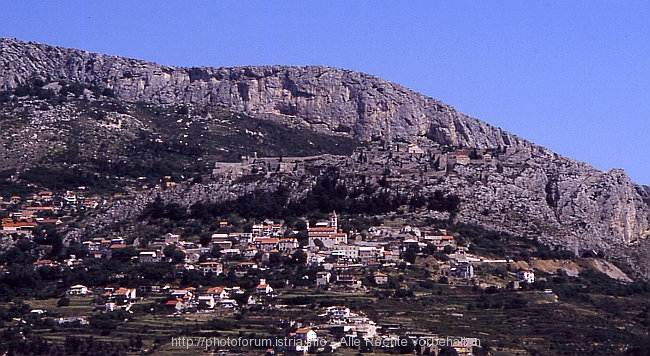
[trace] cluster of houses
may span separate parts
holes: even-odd
[[[372,279],[375,285],[385,285],[388,281],[388,276],[380,270],[403,262],[404,252],[408,250],[418,251],[419,255],[424,256],[422,251],[433,248],[437,252],[448,252],[448,261],[438,261],[439,267],[447,276],[469,281],[475,277],[473,264],[485,262],[482,258],[467,254],[467,246],[458,245],[453,236],[446,234],[446,230],[425,231],[414,227],[406,226],[397,231],[376,227],[369,229],[366,241],[357,236],[353,239],[340,229],[336,212],[332,212],[328,221],[319,222],[311,226],[307,224],[307,239],[304,247],[296,237],[284,235],[283,224],[271,221],[254,224],[250,233],[214,233],[206,246],[182,239],[180,235],[170,233],[150,243],[146,249],[139,249],[133,259],[143,263],[170,262],[174,259],[164,253],[170,248],[182,251],[183,261],[175,261],[177,271],[181,274],[185,271],[199,271],[205,275],[218,275],[232,272],[239,277],[248,276],[252,271],[266,268],[272,259],[272,255],[291,256],[300,251],[305,255],[307,265],[323,269],[316,275],[315,286],[323,288],[362,289],[368,268],[373,272]],[[116,251],[129,246],[123,238],[100,238],[84,241],[82,245],[90,258],[111,258]],[[534,282],[534,271],[521,269],[516,275],[520,280],[530,283]],[[40,260],[34,263],[34,267],[57,266],[57,262],[49,260]],[[84,262],[73,257],[63,262],[68,266],[75,267]],[[214,255],[215,247],[218,254]]]
[[[192,312],[200,310],[212,310],[219,307],[221,308],[232,309],[236,308],[238,305],[236,300],[231,298],[231,295],[239,294],[244,292],[238,287],[231,288],[215,286],[208,288],[204,291],[200,291],[193,287],[189,287],[180,289],[170,289],[167,294],[168,296],[165,306],[170,312],[177,313]]]
[[[456,339],[457,343],[441,343],[443,338],[436,334],[421,332],[405,332],[400,324],[392,324],[378,325],[362,313],[353,313],[349,307],[343,305],[327,306],[323,313],[318,315],[319,319],[318,323],[307,325],[303,325],[292,322],[288,323],[296,329],[288,335],[299,342],[293,343],[287,343],[287,346],[272,348],[267,350],[267,355],[274,355],[278,352],[286,352],[307,353],[312,347],[314,351],[323,351],[323,345],[329,345],[332,350],[348,347],[359,348],[361,339],[370,344],[375,352],[381,349],[393,352],[396,347],[404,344],[399,342],[400,338],[409,338],[414,345],[421,345],[420,351],[430,354],[437,354],[441,351],[439,345],[448,345],[455,350],[457,355],[473,355],[472,346],[480,346],[480,340],[468,338],[444,337],[445,340]]]
[[[72,191],[56,194],[50,191],[41,191],[29,197],[12,196],[7,199],[0,197],[0,209],[7,211],[8,217],[3,218],[1,224],[2,228],[1,233],[8,234],[18,233],[27,235],[31,235],[33,229],[37,226],[51,224],[58,225],[63,222],[56,217],[63,210],[69,209],[80,210],[87,210],[96,208],[105,201],[99,197],[87,198],[80,194]]]
[[[236,296],[245,294],[245,290],[237,286],[233,287],[219,286],[204,288],[187,287],[183,288],[173,288],[169,286],[141,286],[137,288],[128,288],[122,287],[116,288],[108,286],[92,289],[84,285],[79,284],[71,286],[66,293],[70,297],[94,295],[101,296],[100,303],[96,305],[96,310],[111,311],[121,308],[129,310],[132,304],[138,301],[139,293],[148,296],[161,296],[166,297],[165,307],[170,314],[178,314],[203,310],[214,310],[218,308],[233,309],[239,307]],[[246,305],[268,305],[276,295],[273,288],[264,279],[260,279],[259,283],[245,301]]]

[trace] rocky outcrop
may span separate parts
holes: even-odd
[[[369,140],[374,137],[411,141],[428,137],[439,143],[472,147],[487,147],[510,146],[533,147],[531,143],[459,112],[452,107],[401,86],[373,76],[357,72],[321,66],[297,67],[270,66],[223,68],[174,68],[143,61],[7,39],[1,39],[0,47],[0,91],[14,88],[34,78],[40,78],[46,81],[76,81],[112,89],[117,97],[130,102],[143,102],[155,104],[216,104],[260,118],[273,119],[326,131],[349,135],[361,140]]]

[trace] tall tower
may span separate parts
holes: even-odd
[[[338,232],[338,219],[335,211],[333,211],[330,217],[330,227],[334,229],[334,232]]]

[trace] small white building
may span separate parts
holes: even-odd
[[[374,276],[374,280],[375,284],[380,285],[384,285],[388,283],[388,275],[385,274],[380,272],[376,272]]]
[[[299,339],[304,342],[309,343],[316,342],[318,339],[317,333],[310,328],[298,328],[295,333],[295,337]]]
[[[535,277],[533,269],[520,269],[517,273],[517,278],[528,283],[534,283],[535,279]]]
[[[223,273],[223,267],[222,263],[213,261],[208,261],[210,262],[203,262],[199,264],[199,267],[201,271],[202,271],[204,275],[210,274],[210,273],[214,275],[219,275]]]
[[[326,311],[326,315],[331,318],[334,319],[344,319],[348,318],[352,316],[351,311],[348,307],[344,306],[330,306],[332,307],[327,307]]]
[[[232,309],[237,307],[238,305],[235,299],[225,299],[219,301],[219,305],[223,308]]]
[[[283,253],[288,253],[293,250],[297,249],[299,246],[298,240],[295,238],[283,238],[279,240],[278,246],[278,250]]]
[[[265,279],[260,279],[260,283],[259,284],[256,288],[256,292],[262,294],[272,294],[273,292],[273,288],[268,284],[267,284]]]
[[[217,300],[223,300],[229,298],[229,294],[225,287],[215,286],[217,287],[212,287],[207,289],[206,294],[211,295]]]
[[[331,277],[331,273],[329,272],[318,272],[316,278],[316,283],[317,287],[329,285]]]
[[[78,284],[80,285],[75,285],[71,286],[67,292],[68,295],[86,295],[90,293],[90,292],[86,286],[82,285]]]
[[[151,263],[160,262],[160,257],[156,251],[142,251],[138,254],[138,258],[140,262],[145,263]]]
[[[212,309],[216,306],[216,301],[213,295],[207,294],[203,294],[205,295],[200,295],[198,298],[198,304],[199,308],[204,309]]]

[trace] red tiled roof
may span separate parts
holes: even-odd
[[[41,224],[53,223],[55,224],[60,222],[60,220],[58,219],[44,219],[37,222]]]
[[[18,223],[3,222],[2,225],[4,227],[11,227],[15,228],[26,227],[33,227],[37,226],[37,223],[35,222],[16,222]]]
[[[223,287],[218,287],[212,287],[207,290],[207,293],[214,293],[218,294],[222,293],[224,289]]]
[[[257,238],[253,241],[263,244],[277,244],[279,241],[279,239],[277,238]]]

